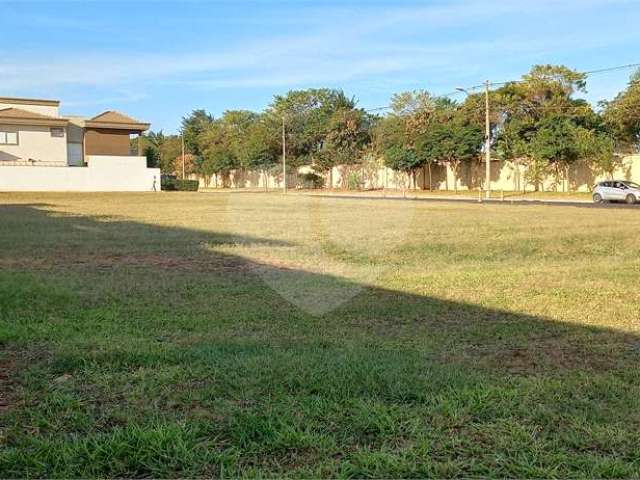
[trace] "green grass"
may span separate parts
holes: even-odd
[[[431,191],[420,189],[408,189],[403,192],[401,189],[390,189],[368,190],[359,191],[357,190],[343,190],[339,189],[331,190],[321,190],[306,190],[305,193],[312,194],[326,195],[331,194],[335,195],[395,197],[399,196],[423,198],[435,197],[436,198],[447,197],[464,199],[469,198],[477,199],[480,193],[478,189],[466,190],[435,190]],[[520,191],[498,190],[493,190],[490,197],[494,199],[517,200],[538,200],[569,201],[577,201],[592,202],[592,194],[589,192],[579,192],[529,191],[524,192]],[[220,189],[204,189],[208,192],[220,192]]]
[[[0,477],[284,477],[636,477],[640,475],[640,369],[640,278],[640,210],[335,199],[252,193],[163,193],[155,194],[0,194],[0,403]]]

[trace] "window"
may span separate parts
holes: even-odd
[[[18,133],[14,132],[0,131],[0,145],[18,145]]]
[[[51,137],[64,137],[64,129],[60,127],[54,127],[50,128]]]

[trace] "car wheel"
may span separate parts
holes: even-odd
[[[636,199],[634,195],[630,194],[626,196],[625,201],[628,204],[632,204],[636,203]]]
[[[599,204],[603,203],[603,197],[599,194],[597,193],[593,195],[593,202],[597,204]]]

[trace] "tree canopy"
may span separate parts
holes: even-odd
[[[485,91],[471,89],[459,103],[448,97],[438,97],[425,90],[406,91],[392,95],[387,114],[372,114],[359,107],[357,100],[336,88],[312,88],[275,95],[270,105],[262,112],[227,110],[217,119],[205,110],[198,108],[182,119],[181,131],[187,153],[193,156],[194,170],[201,175],[227,174],[236,169],[275,172],[281,162],[283,121],[286,134],[287,163],[292,166],[309,165],[317,171],[331,174],[333,167],[341,166],[344,171],[369,159],[380,159],[386,166],[415,178],[418,169],[430,169],[435,165],[448,165],[457,178],[461,164],[481,160],[484,145]],[[600,104],[601,110],[597,110],[579,96],[586,92],[587,75],[562,65],[536,65],[518,80],[501,85],[490,91],[490,112],[491,150],[500,158],[526,165],[531,178],[538,178],[550,171],[566,182],[571,165],[580,160],[587,162],[597,173],[611,175],[619,167],[621,154],[637,151],[640,144],[640,70],[632,76],[626,88],[612,100]],[[151,165],[157,165],[166,173],[172,173],[181,151],[181,137],[157,131],[144,136],[142,145]]]

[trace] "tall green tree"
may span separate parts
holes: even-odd
[[[615,173],[623,164],[621,155],[616,152],[616,140],[611,134],[607,133],[597,132],[593,130],[581,129],[578,133],[578,141],[580,152],[580,156],[586,160],[596,176],[606,175],[609,179],[613,179]]]
[[[406,173],[411,181],[413,188],[416,188],[416,172],[430,160],[422,154],[417,145],[421,136],[432,126],[434,113],[438,106],[438,100],[432,97],[427,90],[415,90],[394,94],[391,100],[391,113],[378,123],[376,135],[376,146],[382,154],[388,167]]]
[[[585,100],[574,98],[575,93],[584,93],[586,89],[586,75],[561,65],[536,65],[517,82],[511,82],[492,93],[492,109],[495,122],[494,131],[494,148],[500,157],[517,163],[524,163],[527,167],[527,180],[539,188],[542,179],[549,170],[554,171],[559,182],[562,177],[568,184],[570,167],[580,156],[580,133],[584,130],[602,129],[602,121]]]
[[[362,109],[350,108],[352,109],[341,109],[334,112],[328,120],[327,129],[319,154],[315,159],[315,163],[323,172],[337,165],[343,166],[342,179],[348,179],[350,167],[361,162],[367,147],[371,141],[371,131],[373,118]]]
[[[175,171],[175,160],[181,153],[181,143],[179,135],[165,135],[162,130],[159,131],[150,131],[141,137],[143,147],[143,151],[148,161],[148,165],[160,168],[163,174],[173,174]],[[137,146],[133,146],[137,149]]]
[[[571,165],[579,158],[580,150],[578,128],[569,118],[563,116],[555,115],[546,118],[539,122],[537,130],[531,142],[531,153],[533,157],[546,163],[555,171],[558,182],[562,178],[568,181],[568,171]]]
[[[321,164],[321,168],[327,168],[333,157],[323,154],[323,148],[331,129],[331,122],[337,112],[346,112],[354,110],[356,106],[355,99],[347,97],[342,90],[322,88],[323,89],[291,90],[287,94],[275,96],[273,101],[266,113],[271,117],[280,121],[284,118],[287,135],[287,160],[291,167],[304,164],[317,165]]]
[[[197,137],[195,145],[199,155],[196,159],[198,172],[206,178],[208,182],[212,175],[221,175],[223,180],[223,185],[226,185],[230,172],[240,166],[239,159],[234,151],[231,139],[226,130],[222,121],[214,121],[209,124]]]
[[[484,138],[483,130],[478,126],[456,115],[447,122],[437,123],[420,136],[417,147],[424,159],[431,162],[440,162],[449,165],[454,175],[454,191],[458,191],[458,184],[459,170],[462,163],[473,160],[480,154]]]
[[[280,158],[280,152],[277,131],[273,122],[266,115],[262,115],[254,120],[248,127],[239,154],[240,161],[243,166],[250,170],[259,170],[263,173],[265,191],[268,189],[268,183],[269,175],[278,169]]]
[[[640,151],[640,70],[637,70],[631,77],[627,87],[610,102],[604,102],[604,117],[609,130],[616,140],[616,147],[618,151],[626,153],[631,153]]]
[[[214,122],[213,116],[208,113],[203,109],[198,109],[193,111],[192,111],[190,115],[182,118],[181,130],[184,140],[186,150],[197,157],[201,157],[203,153],[201,149],[202,144],[200,140],[201,135],[211,128]]]

